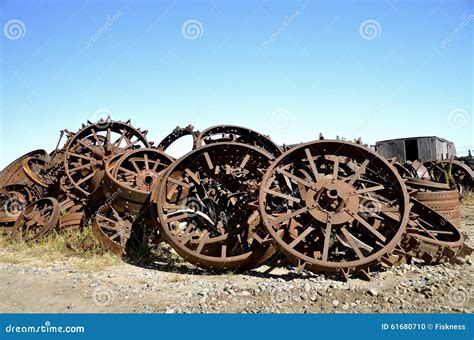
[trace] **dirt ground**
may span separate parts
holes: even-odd
[[[211,275],[179,262],[172,264],[157,261],[149,268],[143,268],[120,262],[116,265],[97,271],[78,269],[78,262],[87,260],[74,258],[54,262],[30,258],[12,261],[16,254],[4,254],[8,251],[0,248],[0,313],[40,312],[45,313],[94,313],[98,312],[123,313],[376,313],[472,313],[474,309],[472,255],[463,265],[442,265],[432,266],[404,265],[376,273],[370,282],[352,278],[349,282],[342,282],[309,273],[297,273],[279,267],[268,274],[265,267],[242,274]],[[462,228],[474,239],[474,205],[462,207]]]

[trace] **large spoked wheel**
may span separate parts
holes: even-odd
[[[273,163],[266,173],[261,186],[259,203],[264,223],[279,249],[301,267],[318,272],[335,272],[347,277],[381,262],[399,243],[406,227],[409,211],[409,198],[406,188],[394,167],[376,153],[362,146],[347,142],[323,140],[300,145],[287,151]]]
[[[237,143],[220,143],[205,146],[194,151],[172,164],[157,186],[152,190],[152,213],[156,218],[161,233],[177,252],[188,261],[195,265],[206,269],[221,270],[247,269],[258,266],[274,253],[263,227],[258,209],[258,192],[263,170],[269,166],[271,160],[267,153],[255,147]]]
[[[71,138],[69,143],[66,148],[64,168],[70,182],[83,196],[87,197],[96,187],[101,180],[103,175],[103,167],[106,161],[115,155],[125,151],[142,147],[149,148],[150,144],[147,140],[144,133],[128,124],[116,121],[107,120],[86,126]]]
[[[57,200],[50,197],[39,199],[27,207],[26,207],[25,211],[21,214],[13,226],[12,235],[15,240],[21,240],[27,242],[39,240],[55,228],[58,222],[60,213],[59,208],[59,204]]]

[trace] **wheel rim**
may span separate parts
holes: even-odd
[[[153,214],[159,218],[160,231],[177,252],[188,261],[202,268],[217,270],[228,270],[250,268],[257,266],[273,253],[262,225],[258,211],[258,189],[262,171],[270,164],[269,155],[255,147],[237,143],[220,143],[205,146],[194,151],[172,164],[161,180],[159,187],[155,187],[153,195],[158,201],[151,206],[159,212]]]
[[[461,246],[464,242],[464,238],[458,229],[451,223],[441,215],[424,204],[412,198],[413,205],[410,214],[410,221],[407,228],[407,233],[420,240],[426,243],[452,248]]]
[[[25,174],[22,168],[22,162],[25,158],[30,157],[42,157],[47,158],[48,156],[47,151],[39,149],[41,150],[35,150],[24,155],[20,157],[11,163],[0,172],[0,188],[6,185],[20,182],[21,180],[25,178]]]
[[[121,214],[115,210],[112,206],[108,205],[100,208],[95,214],[92,225],[93,232],[97,239],[109,250],[114,253],[121,255],[125,254],[126,245],[131,235],[134,217]]]
[[[244,127],[229,125],[219,125],[208,128],[199,134],[196,143],[197,147],[199,147],[215,143],[226,142],[236,142],[254,146],[267,152],[274,158],[276,158],[281,155],[282,151],[280,147],[275,144],[269,137],[258,132]]]
[[[26,207],[25,211],[20,215],[13,228],[12,233],[14,239],[18,240],[22,240],[26,242],[38,240],[44,236],[57,225],[59,218],[59,205],[57,200],[48,196],[39,200]]]
[[[347,142],[323,140],[304,144],[291,149],[278,158],[267,171],[262,182],[259,203],[265,225],[279,248],[294,262],[306,268],[316,271],[341,272],[345,275],[379,263],[397,246],[404,232],[408,218],[408,204],[409,196],[400,176],[390,163],[374,152],[362,146]]]
[[[37,157],[27,157],[22,162],[22,167],[24,171],[28,178],[36,184],[41,186],[47,188],[52,184],[54,180],[52,176],[45,171],[45,167],[47,163],[45,159]]]
[[[192,144],[190,150],[194,150],[196,148],[197,142],[197,132],[194,131],[194,127],[191,125],[186,126],[188,127],[183,128],[177,127],[158,144],[157,149],[164,151],[165,151],[174,143],[179,139],[184,137],[187,136],[191,136],[192,138]]]

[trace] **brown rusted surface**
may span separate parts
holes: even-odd
[[[47,158],[48,155],[45,150],[35,150],[24,155],[19,158],[11,163],[0,172],[0,187],[4,187],[5,185],[17,183],[21,182],[27,176],[24,172],[22,167],[22,163],[25,158],[32,157],[36,157]]]
[[[225,270],[246,269],[258,266],[274,252],[270,247],[268,236],[263,227],[258,209],[258,191],[263,172],[270,164],[271,160],[269,154],[253,146],[232,142],[220,142],[201,147],[172,164],[153,192],[153,208],[162,235],[182,257],[199,267],[220,271]]]
[[[417,200],[412,200],[413,205],[410,214],[410,220],[407,229],[407,236],[403,243],[409,256],[418,258],[425,261],[426,263],[431,264],[451,261],[464,246],[465,238],[457,228],[444,217]]]
[[[104,174],[101,170],[109,159],[115,155],[125,151],[143,147],[149,147],[151,146],[145,136],[147,132],[143,132],[131,126],[129,121],[124,123],[117,121],[107,120],[103,120],[94,124],[90,123],[75,134],[70,140],[66,147],[64,163],[65,172],[71,184],[84,196],[88,196],[94,189],[94,183],[100,183]]]
[[[42,238],[55,228],[59,219],[59,204],[55,198],[47,197],[36,201],[28,206],[17,219],[13,227],[12,235],[15,240],[20,240],[25,242],[36,241]]]
[[[66,197],[59,204],[60,213],[59,222],[57,226],[58,232],[63,232],[67,230],[76,230],[81,228],[84,221],[84,208],[82,204],[78,203],[71,199]]]
[[[318,272],[331,272],[338,273],[345,277],[362,272],[366,275],[369,269],[379,264],[382,258],[388,256],[401,241],[408,219],[409,210],[407,190],[401,178],[391,164],[373,151],[354,143],[327,140],[323,140],[300,145],[289,150],[279,157],[266,172],[260,192],[260,209],[263,215],[263,220],[277,247],[295,263],[301,267]],[[398,220],[394,220],[389,214],[399,216]]]
[[[166,152],[169,147],[179,139],[186,136],[191,136],[193,141],[189,148],[189,151],[194,150],[197,146],[197,139],[199,132],[194,130],[194,128],[192,125],[188,125],[186,128],[177,127],[158,144],[157,148],[162,151]]]
[[[91,226],[95,236],[109,251],[129,257],[136,252],[163,241],[167,242],[186,260],[196,266],[217,271],[256,268],[275,256],[274,265],[294,265],[300,270],[337,274],[344,280],[354,276],[368,279],[376,269],[408,262],[417,257],[428,264],[457,261],[472,251],[465,243],[466,237],[456,229],[460,222],[459,199],[465,190],[472,188],[473,171],[459,160],[425,163],[413,160],[400,165],[395,158],[388,160],[356,141],[325,140],[321,133],[318,141],[279,147],[268,136],[242,126],[226,125],[212,126],[200,132],[190,125],[184,128],[177,127],[155,147],[146,137],[147,133],[127,122],[114,121],[109,118],[84,125],[76,132],[62,130],[55,150],[49,154],[43,150],[33,151],[15,160],[0,173],[0,233],[12,231],[15,238],[27,241],[37,240],[51,232],[59,233]],[[188,154],[176,160],[165,153],[177,140],[186,136],[193,137]]]
[[[460,227],[460,195],[458,190],[448,190],[446,191],[439,191],[433,192],[429,191],[421,192],[417,192],[414,197],[420,202],[424,204],[437,212],[445,218],[456,227]]]
[[[127,211],[134,213],[140,212],[144,204],[148,199],[153,186],[159,179],[169,165],[173,162],[172,158],[161,151],[155,149],[141,148],[143,149],[132,150],[123,154],[119,157],[112,158],[111,162],[107,162],[105,166],[105,176],[102,186],[105,193],[109,195],[117,194],[117,198],[113,204],[116,209],[121,212]]]
[[[50,172],[46,169],[46,165],[48,164],[48,160],[44,158],[40,157],[28,157],[22,160],[22,168],[27,177],[36,184],[42,187],[47,188],[53,183],[53,179]]]
[[[92,230],[96,238],[110,251],[116,254],[121,255],[125,254],[126,245],[131,235],[134,216],[132,215],[121,215],[111,206],[105,206],[97,211],[94,215],[92,222]]]
[[[269,137],[250,129],[244,127],[231,125],[218,125],[206,129],[199,134],[196,141],[196,146],[199,147],[210,144],[223,142],[225,143],[234,142],[246,144],[259,148],[270,154],[271,158],[276,158],[282,153],[282,149],[273,142]]]

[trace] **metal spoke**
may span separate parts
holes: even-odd
[[[314,162],[313,157],[309,149],[307,147],[305,150],[306,156],[312,170],[316,181],[318,181],[320,180],[320,176],[318,172],[317,168]]]

